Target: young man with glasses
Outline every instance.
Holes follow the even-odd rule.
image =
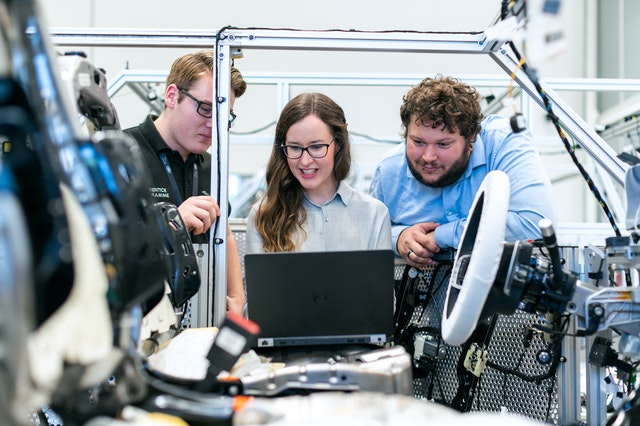
[[[183,55],[174,62],[166,79],[165,94],[165,108],[159,116],[150,115],[138,126],[125,130],[137,141],[153,180],[150,190],[153,197],[159,202],[169,202],[176,205],[194,243],[209,243],[208,233],[220,214],[220,208],[211,195],[211,155],[206,151],[211,147],[214,110],[212,97],[214,81],[213,76],[214,59],[212,49]],[[239,256],[232,232],[228,227],[227,240],[227,310],[242,314],[245,302],[245,297]],[[242,96],[246,89],[246,83],[238,70],[232,67],[229,106],[232,111],[236,97]],[[230,117],[235,118],[233,111]]]
[[[342,108],[327,96],[319,93],[304,93],[290,100],[283,110],[276,126],[275,138],[266,172],[267,189],[264,198],[253,207],[249,215],[246,235],[247,252],[335,251],[391,249],[391,231],[389,215],[386,207],[379,201],[350,187],[344,180],[349,174],[351,163],[351,153],[346,121]]]

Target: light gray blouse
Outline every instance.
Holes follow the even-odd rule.
[[[355,190],[343,180],[332,199],[321,205],[314,204],[305,196],[303,205],[306,211],[307,218],[303,226],[307,236],[300,232],[295,237],[299,243],[297,251],[305,252],[370,250],[392,249],[390,219],[387,207],[380,201],[364,193]],[[259,202],[251,209],[248,219],[246,234],[246,253],[257,253],[264,252],[263,240],[255,228],[255,216]]]

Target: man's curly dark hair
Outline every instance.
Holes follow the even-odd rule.
[[[481,121],[483,117],[479,103],[481,98],[476,89],[454,78],[438,75],[434,78],[426,78],[413,88],[404,96],[400,111],[401,119],[404,130],[404,136],[406,140],[409,123],[413,120],[420,125],[436,128],[443,127],[452,133],[458,130],[468,143],[473,142],[481,127]]]

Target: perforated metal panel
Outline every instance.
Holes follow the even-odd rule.
[[[539,352],[543,356],[551,343],[550,336],[540,333],[530,334],[534,323],[541,324],[541,320],[534,315],[519,311],[509,316],[500,315],[488,348],[489,361],[501,367],[516,371],[529,378],[541,377],[540,380],[527,381],[510,373],[504,373],[495,368],[487,367],[482,376],[479,393],[473,408],[483,411],[498,411],[505,406],[509,411],[519,413],[537,420],[557,423],[558,413],[557,373],[552,371],[550,364],[544,365],[539,362],[536,357]],[[542,378],[550,374],[550,378]],[[559,351],[559,347],[552,349]]]
[[[544,322],[535,316],[524,312],[517,312],[510,316],[499,316],[487,348],[489,362],[497,367],[487,366],[481,376],[474,395],[471,411],[500,411],[504,409],[538,420],[558,424],[558,397],[556,377],[557,373],[546,379],[529,381],[525,380],[549,374],[550,365],[543,365],[535,359],[538,352],[548,349],[550,343],[543,333],[534,333],[530,331],[533,323]],[[461,362],[462,348],[448,345],[439,338],[440,356],[420,368],[414,369],[414,396],[419,399],[434,401],[450,406],[458,391],[457,365]],[[447,288],[452,264],[437,267],[428,267],[422,272],[424,279],[419,284],[415,278],[415,285],[432,286],[432,295],[424,307],[417,307],[410,320],[421,328],[440,330]],[[395,274],[396,280],[400,280],[405,266],[397,264]],[[506,373],[499,370],[514,370],[518,373],[510,372]]]
[[[235,238],[237,247],[241,262],[242,272],[243,278],[245,275],[244,263],[244,259],[246,252],[246,233],[243,231],[233,230],[233,234]]]
[[[447,345],[439,336],[442,315],[448,282],[451,272],[451,265],[443,265],[439,268],[427,267],[421,273],[425,279],[420,284],[418,279],[414,280],[417,285],[435,286],[432,290],[433,297],[429,300],[424,309],[420,308],[414,310],[410,321],[422,328],[432,328],[437,331],[436,339],[438,339],[438,343],[446,352],[443,358],[434,361],[423,371],[414,371],[414,394],[415,398],[433,400],[449,406],[457,390],[456,366],[461,352],[460,348]],[[396,265],[396,279],[401,279],[405,265]],[[424,373],[426,377],[416,377],[420,373]],[[423,287],[421,291],[427,291]]]

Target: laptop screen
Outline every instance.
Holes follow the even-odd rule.
[[[313,252],[298,252],[247,254],[245,258],[245,272],[249,318],[260,326],[261,331],[257,346],[290,346],[324,344],[386,343],[393,334],[393,320],[394,298],[393,281],[394,255],[391,250],[374,250],[369,251]]]

